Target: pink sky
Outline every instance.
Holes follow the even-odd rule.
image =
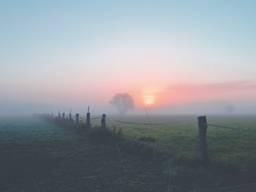
[[[242,106],[244,102],[250,102],[252,110],[256,111],[253,105],[256,101],[255,84],[256,80],[255,47],[256,22],[254,6],[242,2],[230,3],[223,1],[214,1],[210,3],[202,3],[175,1],[141,1],[123,1],[119,3],[103,1],[99,4],[95,1],[63,2],[52,5],[51,1],[40,4],[34,3],[4,3],[0,7],[3,18],[0,49],[0,104],[12,106],[17,103],[34,104],[44,104],[52,107],[55,111],[61,108],[66,110],[77,107],[84,108],[88,105],[106,110],[111,109],[109,102],[115,93],[128,93],[133,96],[137,107],[141,109],[148,102],[153,109],[166,108],[171,111],[173,106],[181,106],[202,103],[213,104],[219,102],[235,104]]]

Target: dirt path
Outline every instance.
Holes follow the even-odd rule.
[[[117,148],[112,146],[96,144],[89,141],[86,135],[80,131],[78,132],[71,129],[58,127],[38,119],[33,118],[6,118],[0,120],[0,181],[0,191],[24,191],[43,192],[47,191],[60,192],[96,191],[113,192],[117,191],[128,192],[136,191],[140,192],[161,191],[166,191],[166,176],[162,174],[160,167],[152,166],[152,162],[143,160],[139,158],[123,152],[119,153]]]

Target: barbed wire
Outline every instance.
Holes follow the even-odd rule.
[[[182,121],[168,122],[164,122],[154,123],[148,120],[143,122],[141,122],[122,120],[115,119],[111,117],[108,117],[108,120],[112,121],[112,124],[117,123],[119,127],[121,123],[122,124],[129,125],[146,126],[150,126],[152,128],[156,128],[153,126],[170,126],[170,124],[177,123],[183,123]],[[208,126],[213,127],[226,129],[235,130],[241,130],[241,128],[239,127],[235,127],[223,125],[221,125],[213,123],[207,123]],[[80,121],[83,122],[86,120],[86,116],[85,115],[81,115],[79,118]],[[89,118],[93,121],[95,120],[99,120],[103,117],[99,116]],[[147,111],[146,118],[148,119],[150,118],[148,113]]]
[[[101,116],[97,116],[95,117],[91,117],[91,120],[95,120],[103,118]]]
[[[234,127],[221,125],[209,123],[206,124],[209,126],[219,128],[229,129],[236,130],[241,129],[237,127],[236,128]]]
[[[119,126],[123,124],[134,125],[153,126],[163,125],[167,125],[174,122],[162,123],[153,123],[150,121],[140,122],[130,121],[126,121],[114,119],[112,117],[108,117],[107,119],[111,125],[117,125]],[[202,188],[198,191],[214,191],[220,190],[223,192],[232,191],[242,189],[247,187],[251,185],[255,185],[256,188],[256,182],[252,182],[254,183],[243,184],[231,186],[221,187],[206,188]],[[171,164],[169,161],[168,166],[168,171],[167,186],[168,184],[167,191],[169,192],[170,190],[173,191],[172,184],[174,185],[175,183],[174,178],[175,180],[175,175],[170,175],[174,168],[175,170],[175,166],[178,162],[172,162],[176,164]],[[241,128],[239,127],[235,127],[223,125],[221,125],[213,123],[207,123],[208,126],[219,128],[234,130],[241,130]],[[120,166],[121,164],[123,170],[127,170],[124,164],[119,146],[118,145],[116,146],[120,159]],[[92,120],[96,120],[101,118],[101,116],[94,116],[96,117],[91,117]],[[161,143],[160,147],[165,146],[170,146],[167,144],[163,144]],[[156,148],[159,147],[159,143],[158,145],[156,141]],[[86,116],[82,116],[82,118],[85,117],[86,119]],[[147,118],[151,118],[148,116],[147,114]],[[120,185],[123,184],[122,182]],[[176,161],[176,159],[173,160]],[[122,189],[119,190],[122,191]]]
[[[114,122],[122,124],[133,125],[142,125],[146,126],[151,125],[164,125],[162,123],[158,123],[144,122],[139,122],[125,121],[112,119]]]
[[[182,121],[162,122],[157,123],[153,123],[150,121],[139,122],[135,121],[128,121],[120,120],[108,117],[108,119],[110,119],[115,122],[121,124],[134,125],[149,126],[161,126],[165,125],[166,126],[170,126],[170,124],[174,124],[183,123]]]

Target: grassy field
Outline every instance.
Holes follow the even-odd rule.
[[[171,154],[177,158],[188,159],[192,160],[197,158],[198,129],[196,116],[140,116],[132,116],[128,117],[111,117],[112,121],[108,122],[112,127],[115,126],[122,129],[124,135],[132,139],[138,139],[142,137],[151,137],[155,139],[159,149]],[[208,138],[209,156],[214,161],[230,161],[239,163],[252,160],[253,162],[256,157],[256,116],[208,116],[208,123],[222,125],[235,128],[233,129],[219,128],[208,126]]]
[[[82,128],[77,128],[73,126],[62,126],[33,117],[19,118],[0,118],[0,151],[1,155],[0,162],[0,191],[105,191],[125,191],[153,192],[169,191],[182,192],[203,191],[207,192],[230,191],[254,191],[256,185],[241,185],[256,182],[256,118],[252,116],[208,116],[209,123],[234,127],[235,129],[208,127],[208,150],[211,163],[206,167],[202,167],[197,159],[197,148],[198,132],[196,116],[129,116],[125,117],[113,116],[107,116],[107,123],[110,129],[122,130],[121,140],[114,143],[105,143],[93,141],[91,132]],[[99,125],[99,119],[94,119],[92,125]],[[152,155],[147,156],[148,151],[152,151]],[[125,146],[129,144],[129,151]]]
[[[138,191],[142,192],[155,191],[165,191],[167,181],[165,175],[161,171],[161,164],[153,164],[151,160],[146,161],[136,156],[128,154],[118,150],[116,146],[98,143],[91,140],[88,134],[84,129],[75,127],[61,127],[35,117],[20,118],[0,118],[0,191],[13,192],[36,192],[40,191],[47,192],[80,192],[85,191],[92,192],[96,191],[113,192],[121,190],[125,192]]]
[[[256,168],[256,116],[240,116],[236,115],[232,116],[208,116],[208,123],[227,126],[235,129],[219,128],[209,126],[207,135],[208,141],[208,152],[211,163],[207,168],[201,169],[197,162],[198,152],[198,135],[197,116],[132,116],[123,118],[119,117],[111,117],[112,121],[110,121],[111,127],[115,126],[121,128],[124,135],[132,140],[139,140],[144,137],[153,138],[149,145],[153,145],[158,151],[169,155],[172,167],[176,167],[173,178],[182,181],[176,181],[180,185],[190,185],[191,187],[195,184],[203,188],[221,186],[229,186],[252,182],[256,182]]]

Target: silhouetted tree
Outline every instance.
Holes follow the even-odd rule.
[[[110,100],[111,105],[113,105],[117,109],[120,114],[126,114],[127,112],[128,111],[134,108],[134,103],[133,99],[130,94],[126,93],[118,93],[113,96],[111,102]]]

